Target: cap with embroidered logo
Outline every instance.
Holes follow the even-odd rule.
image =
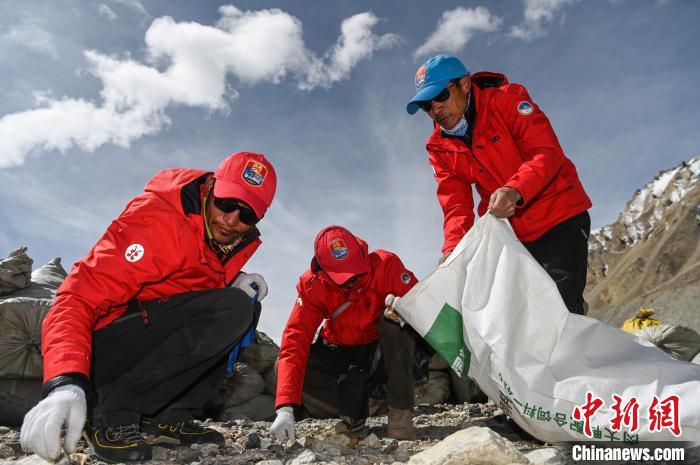
[[[219,198],[233,198],[238,199],[248,204],[254,210],[257,217],[261,219],[271,204],[275,194],[277,181],[275,170],[263,154],[248,152],[239,152],[231,155],[221,162],[214,174],[216,181],[214,188],[214,195]]]
[[[319,265],[337,285],[342,285],[352,277],[369,271],[369,257],[357,238],[348,230],[340,226],[330,226],[320,231],[314,242],[315,257]]]
[[[457,79],[469,74],[469,72],[462,62],[454,56],[442,54],[434,56],[427,60],[416,72],[415,81],[417,92],[407,105],[407,113],[412,114],[417,112],[419,108],[419,102],[424,102],[429,101],[436,97],[449,83],[453,79]]]

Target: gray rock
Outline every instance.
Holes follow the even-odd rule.
[[[251,432],[245,436],[243,443],[243,449],[256,449],[261,447],[261,439],[259,435],[255,432]]]
[[[386,454],[391,453],[397,449],[399,445],[398,441],[394,439],[387,438],[383,438],[385,439],[382,439],[382,452]]]
[[[529,464],[529,460],[507,440],[488,428],[482,427],[472,427],[452,434],[432,447],[413,456],[408,463],[412,465],[456,465],[468,463],[472,465],[496,465]]]
[[[219,454],[219,446],[215,444],[205,444],[200,448],[199,453],[202,457],[213,457]]]
[[[15,452],[13,448],[4,444],[0,444],[0,459],[6,459],[15,457]]]
[[[370,434],[370,435],[363,439],[360,443],[360,445],[374,449],[378,449],[382,447],[382,441],[373,433]]]
[[[295,458],[290,462],[290,465],[300,465],[312,463],[317,461],[317,457],[315,453],[309,450],[304,450]]]
[[[170,450],[166,448],[160,447],[152,447],[152,459],[155,460],[168,460],[170,456]]]
[[[284,465],[282,461],[281,460],[273,459],[271,460],[266,460],[258,462],[257,465]]]
[[[10,428],[9,428],[5,426],[0,426],[0,434],[5,434],[11,431]]]
[[[47,461],[38,455],[34,454],[23,458],[13,463],[13,465],[47,465],[55,463]]]
[[[534,450],[525,454],[525,456],[533,465],[565,465],[566,461],[565,457],[559,449],[549,447],[551,448],[543,448]]]

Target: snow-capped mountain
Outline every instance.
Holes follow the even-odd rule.
[[[639,307],[654,307],[660,319],[670,323],[683,324],[700,330],[700,314],[697,315],[695,299],[700,297],[700,155],[674,168],[660,172],[646,186],[635,193],[615,223],[593,231],[589,241],[589,270],[586,297],[591,309],[589,314],[617,325],[634,314]]]

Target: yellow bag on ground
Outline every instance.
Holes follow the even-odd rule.
[[[640,309],[636,317],[630,318],[625,321],[621,327],[622,330],[633,334],[644,328],[661,325],[661,321],[653,318],[651,318],[655,312],[651,309]]]

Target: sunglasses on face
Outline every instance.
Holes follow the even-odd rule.
[[[431,100],[427,101],[417,102],[419,107],[428,114],[431,110],[432,102],[444,102],[449,99],[450,95],[449,85],[452,84],[457,85],[458,80],[457,82],[454,80],[449,82],[447,86]]]
[[[249,225],[256,225],[261,220],[256,215],[253,209],[244,205],[236,199],[230,198],[220,198],[213,196],[213,202],[217,209],[227,214],[239,210],[239,218],[242,223]]]

